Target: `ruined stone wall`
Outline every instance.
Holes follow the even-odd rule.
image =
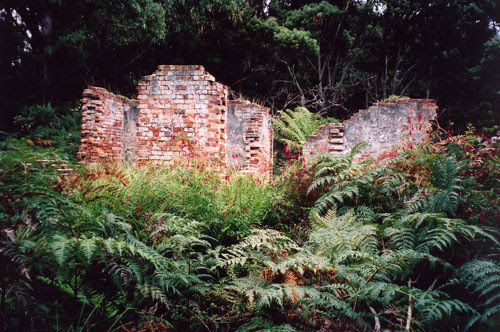
[[[243,173],[272,175],[272,169],[273,153],[272,149],[273,139],[273,132],[270,118],[269,109],[249,102],[228,101],[227,132],[228,140],[226,157],[228,166]]]
[[[179,158],[187,156],[195,148],[197,157],[203,161],[224,166],[228,165],[245,173],[262,174],[269,174],[272,167],[272,129],[269,122],[269,109],[245,102],[231,102],[231,116],[228,122],[227,87],[219,83],[201,66],[162,65],[151,75],[145,76],[138,84],[138,93],[136,101],[114,95],[102,88],[91,87],[83,92],[82,144],[78,156],[85,163],[126,161],[136,164],[174,162]],[[228,128],[233,132],[228,140]]]
[[[348,120],[344,122],[344,130],[345,148],[347,152],[358,142],[364,141],[369,144],[362,152],[367,155],[372,156],[376,156],[383,152],[388,150],[393,146],[405,141],[422,142],[432,127],[430,121],[436,119],[437,104],[435,100],[425,99],[403,99],[374,104],[367,110],[362,110],[355,114]]]
[[[345,149],[344,144],[344,127],[342,123],[328,123],[320,128],[315,134],[311,135],[303,146],[303,156],[307,162],[313,157],[315,153],[328,153],[334,155],[342,155]]]
[[[349,119],[340,124],[328,124],[320,128],[318,133],[309,137],[303,148],[304,158],[309,159],[316,152],[327,152],[335,155],[344,154],[351,150],[353,146],[362,141],[369,143],[362,151],[362,156],[376,158],[395,145],[412,142],[423,142],[431,129],[431,121],[436,119],[438,109],[435,100],[427,99],[402,99],[400,100],[391,100],[373,105],[367,110],[361,110]]]
[[[180,66],[166,65],[159,67],[157,71],[151,75],[145,77],[138,83],[138,93],[139,107],[137,131],[137,159],[139,163],[154,161],[169,161],[184,156],[188,153],[187,140],[194,141],[201,158],[207,158],[214,162],[225,163],[225,153],[226,135],[225,131],[227,114],[226,109],[227,87],[215,81],[214,77],[207,73],[202,66]]]

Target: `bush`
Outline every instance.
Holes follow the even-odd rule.
[[[51,148],[34,147],[27,139],[0,141],[0,323],[3,330],[177,330],[308,330],[321,329],[359,331],[388,329],[430,331],[475,330],[494,331],[498,329],[500,308],[498,209],[499,148],[488,139],[471,133],[465,136],[448,138],[436,144],[401,148],[399,154],[375,163],[371,160],[355,161],[355,153],[341,157],[326,156],[308,169],[299,160],[286,168],[270,183],[211,168],[194,160],[185,160],[177,167],[150,167],[134,168],[120,165],[85,168],[67,161]]]
[[[93,182],[94,187],[106,187],[106,192],[99,192],[99,196],[95,203],[117,212],[139,228],[150,225],[152,214],[166,212],[202,222],[206,234],[214,238],[217,243],[224,244],[234,243],[248,234],[253,227],[270,226],[275,226],[277,217],[274,205],[282,199],[282,194],[269,183],[263,183],[249,176],[242,176],[237,174],[227,175],[219,175],[216,171],[208,169],[204,166],[196,163],[189,163],[189,166],[167,167],[146,167],[141,169],[127,168],[120,168],[101,170],[104,176],[97,182]]]
[[[68,158],[75,160],[80,142],[80,137],[81,117],[80,112],[70,105],[61,105],[56,108],[51,105],[37,105],[25,106],[21,112],[15,117],[14,122],[21,137],[28,138],[30,144],[44,147],[51,146],[66,154]]]
[[[452,145],[443,144],[435,146],[422,146],[402,150],[399,156],[375,164],[369,160],[354,162],[355,148],[351,155],[340,157],[325,156],[319,164],[311,189],[321,192],[316,206],[323,216],[313,210],[311,217],[312,228],[307,242],[301,245],[273,231],[258,230],[222,255],[219,264],[231,271],[238,271],[237,278],[226,288],[228,298],[237,293],[244,304],[240,313],[255,317],[251,322],[276,327],[286,325],[299,330],[312,330],[324,326],[335,326],[342,329],[363,330],[369,326],[374,330],[387,329],[432,331],[481,329],[495,331],[498,327],[500,284],[498,274],[500,263],[495,252],[500,243],[498,231],[491,227],[493,220],[484,214],[485,208],[496,203],[487,200],[491,193],[479,181],[484,180],[482,172],[473,177],[467,175],[474,167],[470,157],[477,158],[472,147],[457,156]],[[498,146],[490,151],[495,157]],[[480,168],[489,164],[479,162]]]

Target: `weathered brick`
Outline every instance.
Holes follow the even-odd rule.
[[[199,147],[198,156],[204,160],[212,159],[225,166],[231,159],[228,152],[232,143],[226,144],[226,132],[232,121],[226,121],[228,112],[227,87],[219,83],[199,65],[159,65],[157,71],[143,78],[137,85],[137,99],[133,100],[111,94],[103,88],[91,87],[84,90],[82,102],[82,142],[78,156],[84,163],[92,163],[127,159],[141,165],[156,161],[169,162],[188,153],[185,142],[189,139],[196,142]],[[239,103],[243,113],[249,112],[254,115],[244,117],[243,122],[249,127],[245,144],[256,142],[252,154],[256,158],[250,163],[250,155],[238,158],[249,158],[242,168],[245,172],[269,175],[272,168],[272,130],[269,123],[269,109],[255,105]],[[174,132],[177,138],[173,137]]]

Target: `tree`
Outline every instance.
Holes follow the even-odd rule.
[[[26,106],[51,103],[58,111],[60,103],[78,101],[84,87],[89,84],[100,85],[122,94],[133,95],[138,78],[152,72],[158,64],[202,64],[220,81],[230,87],[234,93],[261,100],[273,108],[282,109],[304,106],[314,112],[322,112],[337,118],[347,118],[354,112],[392,94],[437,99],[441,109],[440,119],[444,124],[453,122],[461,128],[469,121],[483,126],[498,123],[493,114],[499,114],[498,84],[492,69],[499,62],[498,41],[499,3],[493,0],[425,1],[367,0],[306,1],[290,0],[255,1],[237,0],[116,0],[112,1],[82,0],[72,2],[55,0],[5,0],[0,6],[0,41],[4,47],[0,50],[0,106],[7,121],[2,121],[2,129],[12,129],[12,118]]]
[[[7,75],[0,77],[0,88],[8,92],[0,96],[0,106],[11,116],[17,112],[23,104],[48,103],[57,103],[77,99],[86,84],[110,85],[125,90],[130,90],[132,76],[126,74],[148,48],[162,40],[166,32],[164,19],[165,12],[161,4],[153,0],[118,0],[111,2],[92,0],[72,2],[64,2],[53,0],[42,1],[38,0],[21,1],[7,0],[0,7],[0,24],[3,32],[1,39],[4,51],[0,54],[0,66]],[[141,68],[137,66],[135,70],[141,72]]]

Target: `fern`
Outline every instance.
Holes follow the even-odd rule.
[[[436,250],[441,251],[452,246],[463,238],[473,239],[476,235],[480,234],[494,240],[492,233],[484,229],[469,225],[458,219],[448,219],[444,214],[422,213],[407,215],[401,211],[385,215],[384,224],[393,224],[393,227],[386,227],[383,234],[388,240],[383,251],[377,238],[377,228],[361,222],[353,209],[345,210],[340,216],[331,209],[324,218],[313,212],[310,217],[314,224],[314,228],[306,247],[312,252],[328,259],[336,272],[337,281],[320,289],[333,295],[336,300],[332,301],[336,314],[351,319],[360,317],[357,311],[368,306],[379,308],[377,319],[382,319],[387,308],[396,305],[400,306],[398,310],[406,312],[409,293],[412,299],[413,315],[410,322],[415,326],[430,327],[439,321],[458,313],[473,314],[474,310],[468,303],[450,297],[447,293],[437,290],[424,290],[414,287],[401,286],[399,283],[411,277],[413,267],[419,263],[428,262],[432,265],[440,264],[448,269],[453,269],[452,265],[441,258],[431,255]],[[374,222],[377,218],[372,211],[361,206],[359,210],[366,222]],[[323,303],[322,306],[326,311],[329,306]]]
[[[271,260],[265,262],[265,264],[270,270],[273,274],[277,273],[281,273],[283,275],[288,271],[296,271],[299,275],[303,275],[307,271],[312,271],[316,272],[321,271],[325,271],[329,265],[329,261],[323,257],[312,253],[307,250],[302,250],[297,253],[293,255],[284,257],[283,259],[275,263]]]
[[[434,191],[428,195],[419,192],[406,203],[406,212],[411,213],[418,211],[424,211],[432,213],[446,212],[449,216],[455,217],[459,204],[465,202],[463,196],[464,188],[461,184],[462,180],[459,175],[460,172],[463,167],[462,163],[457,161],[453,156],[449,156],[439,155],[432,167],[432,183],[435,187]]]
[[[392,247],[397,250],[409,250],[415,248],[416,241],[416,237],[414,233],[414,229],[409,227],[399,227],[397,228],[389,227],[384,230],[385,237],[391,238],[390,243]]]
[[[290,304],[300,299],[307,298],[314,298],[319,297],[318,291],[312,287],[298,286],[298,285],[283,283],[280,284],[267,282],[263,279],[254,277],[246,277],[234,281],[227,289],[233,290],[242,293],[250,303],[254,305],[254,310],[259,311],[274,308],[285,309],[285,306]]]
[[[459,313],[463,314],[474,313],[474,309],[467,304],[457,299],[450,299],[448,294],[437,290],[431,291],[425,291],[413,288],[411,290],[412,297],[415,299],[414,304],[417,311],[418,309],[418,322],[424,326],[431,326],[437,322],[442,321],[446,318],[452,317],[450,315]]]
[[[316,190],[325,191],[315,203],[315,208],[322,212],[333,206],[337,203],[344,203],[347,198],[351,200],[360,195],[360,188],[373,182],[380,171],[376,168],[370,168],[371,159],[364,159],[358,162],[354,162],[354,158],[367,143],[361,142],[354,146],[347,156],[332,156],[328,154],[320,155],[320,162],[316,167],[316,172],[314,180],[308,190],[309,193]]]
[[[70,239],[58,234],[53,237],[51,242],[51,247],[53,251],[56,260],[59,265],[63,265],[66,261],[70,255],[70,251],[72,250],[72,245],[74,242],[74,240]]]
[[[477,299],[478,305],[478,309],[473,317],[466,326],[466,330],[479,323],[485,324],[491,319],[493,315],[498,315],[500,312],[500,267],[499,262],[483,260],[473,260],[462,265],[454,274],[455,279],[451,280],[449,285],[458,284],[465,286],[472,296]]]
[[[83,237],[79,242],[79,246],[87,260],[87,263],[90,264],[94,256],[94,252],[96,251],[97,245],[96,240],[95,238],[91,238]]]
[[[345,253],[356,251],[368,253],[377,253],[378,242],[376,238],[376,228],[370,225],[366,225],[358,222],[355,214],[352,209],[351,211],[341,216],[335,216],[330,213],[325,217],[321,218],[313,211],[312,213],[315,219],[321,221],[323,227],[318,229],[311,233],[309,240],[307,244],[313,252],[321,256],[332,257],[337,262],[343,261]]]
[[[313,113],[312,113],[303,107],[297,107],[294,111],[290,110],[279,110],[278,113],[282,120],[275,118],[271,118],[275,132],[276,138],[292,148],[292,149],[299,150],[306,141],[310,135],[314,134],[322,123],[322,121],[316,118]]]
[[[170,303],[166,294],[158,287],[153,286],[149,285],[145,284],[147,285],[140,285],[138,288],[144,297],[148,297],[168,307]]]
[[[239,332],[248,332],[252,331],[271,332],[294,332],[299,331],[288,324],[277,324],[271,321],[261,317],[253,317],[250,321],[246,323],[239,327],[236,331]]]

